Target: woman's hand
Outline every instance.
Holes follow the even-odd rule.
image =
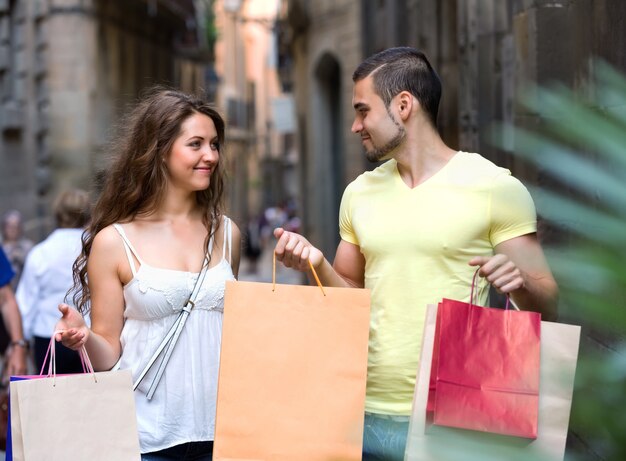
[[[59,304],[59,311],[63,314],[54,330],[59,332],[55,336],[55,340],[62,342],[63,345],[73,350],[77,350],[84,346],[89,337],[90,331],[86,324],[82,315],[74,308],[66,304]]]

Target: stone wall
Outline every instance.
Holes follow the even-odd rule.
[[[106,146],[126,105],[136,98],[142,88],[158,82],[179,87],[186,91],[198,91],[209,86],[206,77],[209,56],[195,36],[193,9],[190,2],[182,1],[173,11],[169,2],[81,0],[0,0],[0,213],[15,207],[25,214],[27,232],[37,241],[51,231],[50,203],[60,190],[70,187],[93,188],[95,175],[107,164]]]
[[[46,44],[42,37],[45,35],[44,4],[41,0],[32,2],[0,0],[0,212],[4,212],[8,207],[20,209],[28,216],[35,216],[39,210],[38,192],[43,192],[48,188],[49,180],[45,168],[50,159],[47,138],[49,98],[46,85],[44,61],[47,53]]]
[[[345,185],[362,172],[364,167],[359,139],[349,131],[353,115],[352,102],[352,73],[362,58],[361,41],[361,15],[359,2],[347,0],[326,0],[312,2],[302,1],[290,2],[290,23],[293,30],[290,46],[293,58],[294,76],[294,96],[296,101],[298,130],[298,148],[300,155],[301,208],[304,220],[304,233],[332,259],[338,240],[338,210],[340,197]]]

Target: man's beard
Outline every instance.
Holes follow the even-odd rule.
[[[366,151],[366,156],[367,160],[374,163],[383,161],[388,159],[389,154],[395,150],[402,142],[406,135],[406,131],[403,125],[400,124],[395,118],[387,106],[387,113],[389,117],[397,127],[397,131],[394,137],[383,146],[381,147],[374,147],[372,150]]]
[[[395,150],[402,142],[406,135],[406,131],[404,127],[396,123],[398,129],[394,137],[390,140],[384,145],[380,147],[375,147],[370,150],[366,150],[365,154],[368,161],[375,163],[380,162],[387,159],[389,154]]]

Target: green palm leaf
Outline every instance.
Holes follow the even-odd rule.
[[[542,124],[533,130],[501,125],[491,138],[494,144],[535,165],[540,173],[554,178],[552,187],[529,187],[541,215],[563,231],[563,244],[545,249],[561,291],[560,311],[565,321],[581,323],[584,334],[580,354],[570,428],[587,448],[584,454],[569,453],[568,459],[586,459],[591,451],[599,460],[626,460],[626,324],[626,78],[605,63],[597,61],[592,64],[596,74],[589,85],[575,93],[562,86],[535,89],[525,94],[521,102],[528,109],[542,116]]]

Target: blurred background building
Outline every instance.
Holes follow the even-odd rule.
[[[36,239],[42,239],[50,229],[50,201],[60,189],[71,186],[93,189],[98,174],[106,169],[106,145],[126,104],[135,99],[142,88],[154,83],[163,83],[191,91],[201,88],[208,92],[215,91],[215,80],[212,68],[212,38],[210,28],[211,11],[209,2],[186,0],[132,0],[124,1],[92,0],[0,0],[0,209],[17,208],[26,216],[26,232]]]
[[[215,17],[218,36],[215,48],[215,67],[219,80],[217,102],[226,116],[228,145],[226,155],[231,174],[230,191],[230,214],[243,225],[248,220],[261,215],[265,209],[295,199],[299,194],[296,172],[297,156],[294,149],[295,110],[289,89],[282,86],[279,77],[279,56],[277,46],[277,18],[283,13],[287,3],[276,0],[224,0],[215,2]]]
[[[413,45],[425,51],[443,78],[444,95],[438,124],[445,140],[451,146],[480,153],[513,170],[518,177],[541,183],[541,172],[517,162],[505,151],[495,149],[486,139],[487,128],[495,121],[511,121],[524,126],[540,126],[543,114],[527,112],[514,102],[517,92],[528,84],[558,81],[575,88],[586,81],[593,70],[591,56],[600,56],[620,69],[626,68],[626,2],[613,0],[285,0],[0,0],[0,211],[17,207],[26,217],[28,235],[37,240],[45,235],[50,198],[65,186],[91,187],[107,164],[106,145],[124,108],[147,85],[162,83],[201,93],[216,101],[228,120],[228,161],[231,173],[229,211],[240,223],[270,207],[290,201],[296,203],[304,223],[303,231],[326,252],[333,252],[337,239],[337,211],[344,186],[371,165],[367,165],[357,136],[352,135],[351,72],[365,56],[392,45]]]
[[[444,81],[444,95],[438,124],[445,140],[451,146],[480,153],[511,169],[521,178],[541,182],[541,173],[516,161],[507,152],[495,149],[484,137],[493,121],[510,121],[531,127],[541,123],[542,114],[527,113],[513,99],[519,90],[529,84],[556,80],[575,88],[593,72],[590,56],[601,56],[621,69],[626,66],[626,2],[614,0],[317,0],[135,0],[123,1],[85,0],[0,0],[0,211],[17,207],[26,217],[27,231],[35,240],[46,234],[50,199],[64,186],[88,187],[96,183],[97,173],[106,168],[106,143],[127,103],[135,99],[142,88],[157,82],[204,93],[216,101],[228,120],[229,212],[241,223],[271,206],[293,201],[302,215],[305,234],[331,255],[338,240],[337,217],[341,193],[346,184],[368,167],[357,136],[352,135],[351,72],[365,56],[392,45],[413,45],[425,51]]]

